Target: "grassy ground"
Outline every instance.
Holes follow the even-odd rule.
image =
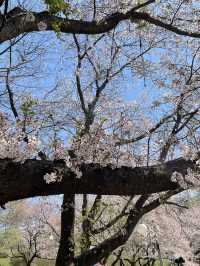
[[[0,258],[0,266],[10,266],[10,260],[6,258]]]
[[[55,264],[55,262],[53,261],[47,260],[37,259],[39,260],[35,260],[35,262],[34,266],[54,266]],[[0,258],[0,266],[12,266],[11,262],[10,264],[10,259],[8,258]],[[165,266],[169,266],[169,263],[166,259],[164,262],[163,260],[163,265]],[[155,266],[160,266],[160,262],[158,260],[155,264]],[[25,266],[22,264],[20,265],[19,263],[18,266]],[[131,265],[129,264],[127,263],[127,265]],[[117,266],[119,265],[118,263]]]
[[[50,260],[45,260],[39,259],[34,261],[36,262],[32,265],[37,266],[55,266],[55,262]],[[0,258],[0,266],[12,266],[13,264],[11,263],[9,258]],[[22,263],[20,263],[16,265],[20,266],[24,266],[24,264]]]
[[[169,261],[170,260],[164,259],[163,262],[163,266],[167,266],[171,265]],[[139,265],[143,266],[141,265],[146,265],[147,261],[148,260],[144,260],[143,262],[141,261],[136,264],[136,266],[141,266]],[[114,260],[113,261],[113,257],[111,257],[107,262],[106,266],[107,266],[111,265]],[[130,266],[130,263],[125,260],[123,262],[125,266]],[[160,266],[160,262],[161,261],[157,260],[154,265],[155,266]],[[115,264],[117,265],[115,266],[120,266],[120,262],[119,262]]]

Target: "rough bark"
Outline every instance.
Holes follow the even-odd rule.
[[[126,20],[130,20],[134,23],[138,23],[138,21],[145,21],[150,24],[160,27],[164,29],[175,33],[179,35],[187,36],[195,38],[200,38],[200,32],[195,32],[187,31],[172,25],[160,19],[153,17],[147,13],[143,12],[136,12],[140,8],[135,7],[130,10],[126,13],[115,13],[105,16],[102,20],[98,21],[89,21],[75,20],[66,18],[66,19],[49,14],[47,11],[41,12],[29,12],[16,7],[16,8],[8,12],[6,21],[3,24],[3,15],[0,22],[3,26],[0,33],[0,43],[9,40],[18,36],[24,33],[38,31],[40,30],[38,26],[39,22],[44,22],[46,25],[46,31],[52,31],[56,22],[60,27],[60,31],[64,33],[85,34],[98,34],[107,32],[113,29],[122,21]]]
[[[82,226],[81,239],[81,252],[84,252],[90,248],[91,242],[90,238],[91,224],[90,220],[88,218],[88,196],[87,194],[83,194],[82,214],[82,223],[81,228]]]
[[[68,194],[64,194],[62,207],[61,218],[61,232],[59,249],[57,254],[56,265],[57,266],[74,266],[73,259],[74,261],[74,231],[75,211],[75,196],[73,193],[72,195]]]
[[[28,160],[24,163],[14,162],[9,159],[0,159],[0,204],[2,205],[7,202],[27,198],[38,196],[56,195],[65,193],[76,194],[88,194],[111,195],[132,195],[149,194],[164,191],[178,189],[178,184],[171,181],[171,176],[174,171],[180,172],[184,175],[187,174],[187,168],[195,169],[195,162],[185,160],[180,158],[175,160],[149,167],[138,167],[134,168],[124,167],[113,169],[109,166],[105,167],[98,165],[91,164],[87,165],[81,165],[82,177],[78,180],[74,173],[69,170],[63,163],[56,161],[34,160]],[[46,183],[44,179],[44,174],[54,172],[55,172],[63,176],[62,181],[49,184]]]

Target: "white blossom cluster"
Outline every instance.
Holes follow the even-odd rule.
[[[195,189],[200,187],[200,181],[199,174],[192,170],[193,169],[188,169],[187,171],[187,175],[183,176],[181,173],[177,172],[176,171],[172,174],[171,179],[173,182],[177,182],[180,186],[182,188],[185,190],[191,188],[195,188]]]
[[[135,165],[135,161],[132,155],[128,151],[127,149],[120,147],[116,145],[117,141],[117,138],[105,130],[100,124],[96,123],[91,128],[89,133],[84,135],[83,137],[74,139],[72,143],[71,148],[75,153],[77,161],[81,162],[90,163],[97,163],[104,167],[104,166],[109,165],[113,165],[116,167],[120,167],[123,165],[134,167]]]
[[[128,152],[127,148],[122,148],[116,144],[118,139],[109,132],[107,132],[100,123],[95,123],[90,127],[90,132],[80,137],[74,137],[70,147],[68,150],[62,141],[56,141],[56,150],[53,156],[57,159],[64,159],[67,167],[69,167],[75,174],[77,179],[82,176],[82,172],[80,171],[80,167],[82,163],[90,164],[91,163],[99,164],[103,167],[110,165],[114,168],[124,166],[135,167],[136,163],[134,158],[132,154]],[[45,181],[49,184],[50,183],[55,182],[57,179],[55,172],[44,176]],[[73,158],[68,151],[69,150],[73,152]],[[124,126],[127,131],[128,124]]]
[[[27,159],[32,158],[37,155],[37,153],[39,150],[40,142],[35,136],[31,136],[31,134],[28,138],[28,142],[24,142],[25,136],[26,137],[22,130],[21,126],[11,126],[7,120],[2,116],[1,115],[0,128],[0,158],[4,159],[5,158],[9,158],[15,160],[13,161],[23,162]]]
[[[48,174],[50,173],[45,174],[44,177],[45,182],[48,184],[52,183],[57,182],[58,179],[56,173],[52,172],[53,173]]]
[[[184,145],[182,149],[183,155],[183,157],[187,160],[195,160],[197,155],[195,150],[190,147],[191,146],[185,145]]]

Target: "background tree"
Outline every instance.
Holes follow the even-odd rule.
[[[51,201],[31,202],[25,201],[21,201],[17,203],[11,204],[3,211],[0,217],[1,223],[1,237],[2,241],[1,248],[1,253],[7,254],[7,257],[12,259],[18,259],[26,265],[31,265],[37,259],[54,260],[55,258],[59,240],[59,221],[57,211],[57,204],[52,199]]]

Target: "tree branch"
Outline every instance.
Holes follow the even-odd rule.
[[[97,164],[82,165],[81,169],[82,173],[82,177],[78,180],[74,173],[68,168],[56,161],[40,160],[28,160],[24,163],[14,162],[10,159],[0,159],[0,204],[2,205],[9,201],[38,196],[56,195],[65,193],[76,194],[122,195],[134,195],[147,194],[176,189],[179,187],[177,183],[171,181],[171,176],[174,171],[180,172],[182,175],[187,175],[187,168],[196,169],[196,164],[192,161],[188,161],[182,158],[181,158],[153,166],[145,167],[136,167],[134,168],[124,167],[113,169],[111,166],[103,167]],[[62,173],[63,177],[61,182],[46,184],[43,176],[47,173],[51,173],[56,172]]]
[[[79,266],[83,266],[92,265],[98,261],[99,261],[105,257],[107,257],[111,252],[125,243],[128,239],[132,233],[135,227],[139,221],[143,214],[142,207],[148,197],[148,195],[143,195],[141,196],[140,196],[135,205],[136,206],[131,209],[125,224],[119,230],[119,231],[109,238],[105,240],[96,247],[85,252],[75,259],[75,264]],[[150,207],[148,211],[151,211]]]
[[[98,234],[103,232],[111,227],[115,224],[123,217],[127,216],[128,214],[127,209],[133,198],[134,197],[130,197],[130,198],[125,205],[120,213],[112,219],[106,224],[101,227],[97,228],[91,229],[91,232],[94,236],[94,234]]]
[[[107,32],[113,29],[122,21],[126,20],[130,20],[134,23],[138,23],[138,21],[145,21],[151,24],[162,28],[175,33],[179,35],[191,37],[196,38],[200,38],[200,32],[195,32],[187,31],[167,23],[144,12],[139,12],[135,11],[137,7],[134,7],[126,13],[122,13],[118,12],[105,16],[102,20],[98,21],[86,21],[78,20],[63,18],[49,14],[48,12],[29,12],[22,10],[13,16],[10,16],[3,27],[0,34],[0,43],[11,39],[23,33],[28,32],[40,31],[38,24],[42,22],[46,24],[46,31],[52,31],[56,22],[60,27],[61,32],[65,33],[84,34],[98,34]]]

